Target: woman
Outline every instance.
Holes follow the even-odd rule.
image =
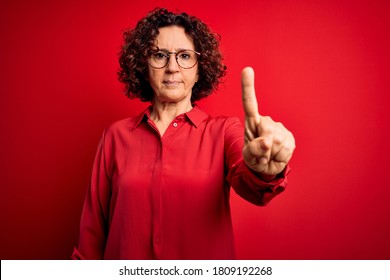
[[[81,219],[80,238],[71,258],[78,259],[235,259],[234,243],[229,203],[230,186],[243,198],[257,205],[264,205],[286,188],[287,164],[292,155],[295,145],[293,135],[280,124],[258,114],[253,84],[253,72],[249,67],[243,71],[243,101],[246,118],[245,131],[237,118],[223,117],[212,117],[198,108],[194,102],[210,95],[227,69],[223,64],[216,37],[200,19],[183,14],[174,14],[164,9],[156,9],[140,20],[135,29],[125,32],[125,43],[121,52],[119,78],[126,86],[126,93],[129,97],[151,102],[151,106],[140,115],[116,122],[105,130],[96,155],[90,187],[87,194]]]

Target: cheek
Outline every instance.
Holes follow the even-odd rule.
[[[153,80],[156,75],[155,71],[153,70],[155,69],[148,68],[148,72],[147,79],[149,81]]]
[[[193,85],[197,82],[199,78],[198,69],[194,69],[194,73],[193,71],[192,73],[188,75],[188,82],[189,80],[192,85]]]
[[[157,86],[159,84],[158,81],[160,80],[159,73],[153,70],[151,70],[149,69],[148,73],[148,77],[146,77],[146,80],[149,81],[150,85],[153,87]]]
[[[196,83],[198,79],[197,75],[195,76],[191,75],[193,76],[188,77],[186,80],[186,88],[193,88]]]
[[[197,82],[199,79],[199,69],[198,65],[196,65],[196,69],[194,69],[195,73],[196,73],[195,76],[195,81]]]

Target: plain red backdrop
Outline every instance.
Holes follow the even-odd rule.
[[[388,143],[390,114],[389,105],[389,1],[270,1],[262,0],[240,1],[181,0],[115,1],[20,1],[2,0],[0,4],[0,99],[0,156],[0,259],[69,259],[77,238],[80,214],[96,148],[103,129],[114,121],[140,112],[147,104],[126,99],[116,78],[117,54],[122,41],[122,31],[134,24],[157,5],[198,16],[222,37],[221,46],[229,72],[217,93],[199,104],[212,115],[235,115],[244,120],[240,100],[240,73],[242,68],[249,65],[255,69],[257,95],[261,113],[282,122],[296,135],[297,147],[291,166],[288,190],[264,208],[254,207],[232,193],[231,203],[238,257],[242,259],[390,259],[390,183],[388,177],[390,147]]]

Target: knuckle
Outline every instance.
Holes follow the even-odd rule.
[[[269,116],[264,116],[262,117],[265,122],[270,123],[275,123],[271,117]]]
[[[275,134],[273,140],[274,144],[279,146],[280,145],[284,142],[285,142],[285,138],[284,135],[280,134]]]
[[[284,144],[284,148],[285,150],[293,152],[295,150],[296,144],[295,146],[295,141],[286,141]]]
[[[273,134],[274,130],[275,129],[271,126],[263,126],[261,129],[262,134],[268,135]]]
[[[261,122],[260,126],[261,132],[266,134],[270,134],[274,132],[274,128],[273,124],[268,122],[269,121],[263,120],[265,121]]]

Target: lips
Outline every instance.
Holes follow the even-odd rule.
[[[164,84],[169,87],[174,87],[178,86],[181,82],[180,81],[172,80],[166,80],[162,82],[164,83]]]

